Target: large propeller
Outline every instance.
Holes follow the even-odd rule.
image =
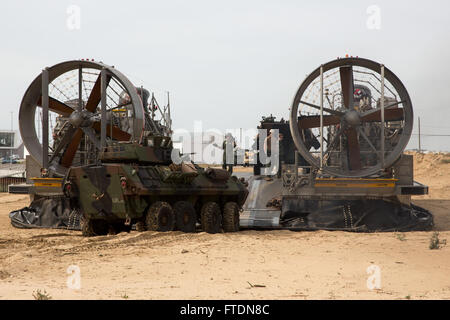
[[[78,150],[83,137],[83,134],[88,137],[97,149],[100,149],[100,144],[95,133],[100,134],[101,128],[101,121],[90,121],[96,114],[97,108],[101,100],[101,76],[99,74],[90,93],[85,106],[80,109],[74,109],[66,104],[52,97],[49,97],[49,110],[68,118],[68,126],[65,130],[49,161],[51,163],[56,159],[58,159],[58,155],[62,152],[60,164],[67,168],[71,166]],[[129,133],[116,126],[107,124],[107,136],[114,140],[123,141],[127,141],[132,137]],[[107,73],[106,80],[106,88],[108,85],[112,76]],[[42,107],[42,95],[38,100],[37,105]]]
[[[19,128],[23,142],[32,157],[44,168],[57,175],[64,175],[71,166],[92,164],[98,157],[100,147],[112,141],[128,141],[141,136],[145,128],[146,115],[142,101],[136,88],[126,76],[114,67],[94,60],[81,59],[65,61],[48,67],[31,82],[22,99],[19,112]],[[101,121],[103,115],[100,107],[102,98],[106,100],[106,129],[103,137]],[[44,102],[43,97],[48,98],[48,114],[43,106]],[[48,136],[53,137],[53,144],[48,141]]]
[[[381,109],[376,109],[363,113],[355,109],[354,96],[354,83],[353,70],[352,66],[343,66],[339,68],[343,109],[339,111],[323,107],[323,111],[332,114],[323,116],[323,127],[342,125],[346,129],[337,132],[334,138],[336,139],[343,134],[346,136],[349,167],[352,170],[359,170],[362,168],[361,161],[361,154],[359,136],[360,134],[370,144],[372,144],[370,140],[360,128],[361,124],[367,122],[381,122]],[[398,121],[404,119],[403,108],[388,109],[396,106],[402,102],[395,102],[385,107],[384,116],[384,121]],[[298,119],[298,123],[299,129],[307,129],[320,127],[320,115],[303,116]],[[301,101],[301,103],[320,110],[320,106],[315,105],[308,102]]]
[[[355,58],[349,59],[339,59],[328,63],[323,71],[338,75],[337,81],[329,80],[330,86],[340,81],[341,106],[337,107],[327,99],[328,103],[321,107],[314,103],[302,100],[303,94],[314,81],[320,75],[319,68],[308,77],[301,86],[291,109],[291,123],[297,122],[297,131],[309,129],[320,128],[321,124],[320,110],[323,110],[323,127],[328,129],[328,133],[326,149],[323,155],[325,163],[330,159],[331,152],[336,151],[343,144],[345,156],[347,160],[347,174],[356,176],[362,171],[367,172],[376,170],[365,170],[367,165],[362,156],[362,152],[366,154],[369,152],[374,153],[380,159],[382,151],[378,150],[373,136],[369,136],[364,129],[373,126],[381,128],[382,114],[382,109],[378,107],[365,109],[360,108],[360,102],[355,95],[355,81],[360,81],[355,75],[354,66],[368,68],[363,71],[356,69],[359,74],[369,75],[379,73],[372,78],[379,82],[380,65],[370,60]],[[409,97],[401,82],[389,71],[388,75],[393,82],[393,87],[401,97],[388,100],[384,107],[384,122],[388,124],[394,122],[404,122],[410,118],[412,113]],[[313,108],[317,110],[315,115],[302,114],[294,116],[292,112],[298,109],[301,105]],[[298,147],[302,134],[296,134],[291,126],[291,131]],[[346,170],[339,169],[333,171],[339,173]],[[371,89],[377,92],[376,85]],[[408,106],[408,110],[404,110],[404,106]],[[298,151],[305,151],[301,147]],[[364,141],[365,147],[361,149]],[[381,138],[381,133],[376,138]],[[309,158],[308,154],[305,158]]]

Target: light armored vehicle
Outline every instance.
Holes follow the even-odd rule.
[[[105,234],[112,228],[118,231],[131,228],[131,224],[136,224],[136,230],[170,231],[175,229],[186,232],[194,232],[198,223],[205,232],[216,233],[221,231],[232,232],[239,230],[239,213],[248,193],[244,183],[224,170],[213,168],[203,168],[193,163],[182,162],[178,164],[171,161],[172,143],[170,137],[150,136],[142,144],[132,143],[120,143],[106,147],[100,158],[102,164],[76,167],[70,167],[63,188],[64,192],[73,202],[72,206],[78,207],[82,212],[83,216],[81,223],[83,234],[87,236]]]

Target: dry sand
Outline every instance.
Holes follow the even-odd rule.
[[[180,233],[134,232],[102,237],[84,238],[77,231],[40,229],[24,230],[11,227],[8,215],[10,211],[28,205],[28,196],[0,194],[0,299],[33,299],[33,292],[37,290],[45,291],[55,299],[287,299],[450,299],[450,243],[437,250],[429,250],[429,243],[433,232],[379,233],[366,234],[345,232],[242,231],[238,233],[212,235],[204,233],[188,234]],[[430,186],[430,194],[414,202],[434,212],[439,239],[450,239],[450,164],[444,159],[450,159],[449,155],[437,154],[417,155],[415,162],[416,179]],[[377,265],[381,272],[381,289],[369,290],[367,286],[367,267]],[[81,288],[77,290],[67,288],[67,269],[72,264],[80,267]]]
[[[429,194],[424,196],[418,197],[418,199],[450,199],[450,153],[432,153],[424,154],[408,152],[414,155],[414,178],[421,183],[429,186]]]

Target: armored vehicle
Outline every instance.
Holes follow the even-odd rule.
[[[198,223],[204,231],[209,233],[226,232],[239,231],[239,213],[246,199],[248,192],[244,183],[224,170],[213,168],[203,168],[191,162],[173,163],[170,156],[174,151],[170,137],[160,136],[148,136],[142,143],[125,142],[105,147],[100,156],[101,164],[73,167],[69,169],[63,188],[64,192],[73,202],[72,206],[78,207],[83,213],[81,224],[83,235],[88,236],[106,234],[112,229],[118,231],[129,229],[133,223],[138,231],[150,230],[159,231],[179,230],[185,232],[194,232]]]

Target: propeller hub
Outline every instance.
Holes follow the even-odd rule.
[[[87,127],[91,125],[92,121],[91,122],[91,117],[92,113],[86,110],[81,111],[75,110],[70,115],[68,120],[71,125],[76,128],[83,127]]]
[[[77,111],[72,112],[68,120],[71,125],[76,128],[81,127],[79,126],[83,123],[84,119],[82,112],[75,110]]]
[[[361,121],[359,113],[355,110],[350,110],[345,113],[344,118],[345,123],[352,127],[356,127],[356,126],[360,125]]]

